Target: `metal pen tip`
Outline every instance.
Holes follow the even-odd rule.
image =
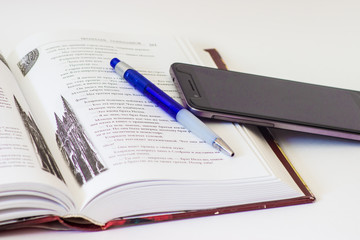
[[[212,145],[213,147],[217,149],[221,152],[222,152],[231,157],[233,157],[235,154],[231,148],[220,138],[216,138]]]

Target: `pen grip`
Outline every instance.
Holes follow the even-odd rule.
[[[207,143],[212,145],[215,140],[216,140],[217,136],[213,131],[209,128],[199,119],[189,111],[187,109],[183,109],[178,112],[178,113],[176,117],[176,120],[183,125],[183,126],[201,139],[205,140]]]

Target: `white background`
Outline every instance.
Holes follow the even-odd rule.
[[[72,0],[53,1],[39,0],[1,0],[0,5],[0,48],[6,56],[19,40],[27,36],[40,31],[75,29],[114,32],[173,34],[186,37],[198,47],[216,47],[222,55],[229,69],[262,75],[360,90],[360,2],[345,0],[331,1],[311,0],[293,1],[191,0],[126,1],[118,0],[84,0],[80,1]],[[278,130],[279,139],[286,153],[317,198],[316,202],[312,204],[191,219],[122,228],[115,228],[102,232],[56,232],[40,230],[23,230],[0,233],[1,239],[108,239],[295,239],[360,239],[360,143]]]

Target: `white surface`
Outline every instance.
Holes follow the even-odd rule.
[[[230,69],[258,74],[360,90],[360,70],[359,66],[360,52],[360,4],[356,1],[313,1],[309,0],[295,1],[244,1],[208,0],[154,1],[88,0],[76,1],[72,0],[52,1],[2,0],[0,9],[1,31],[0,47],[5,54],[23,37],[41,31],[64,29],[84,29],[117,32],[133,32],[174,34],[187,37],[200,47],[217,47]],[[290,207],[247,212],[122,228],[115,228],[102,232],[55,232],[39,230],[24,230],[0,233],[2,239],[102,239],[283,239],[360,239],[360,206],[360,143],[301,134],[279,131],[280,141],[284,144],[284,149],[293,163],[317,198],[317,203]]]

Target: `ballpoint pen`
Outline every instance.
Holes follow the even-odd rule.
[[[170,115],[178,122],[191,132],[198,136],[201,139],[205,141],[221,152],[222,152],[230,156],[234,156],[234,153],[230,147],[219,137],[199,119],[177,102],[160,89],[138,72],[131,67],[125,63],[116,58],[113,58],[110,63],[110,64],[117,74],[118,74],[122,77],[132,85],[140,92],[151,100]]]

